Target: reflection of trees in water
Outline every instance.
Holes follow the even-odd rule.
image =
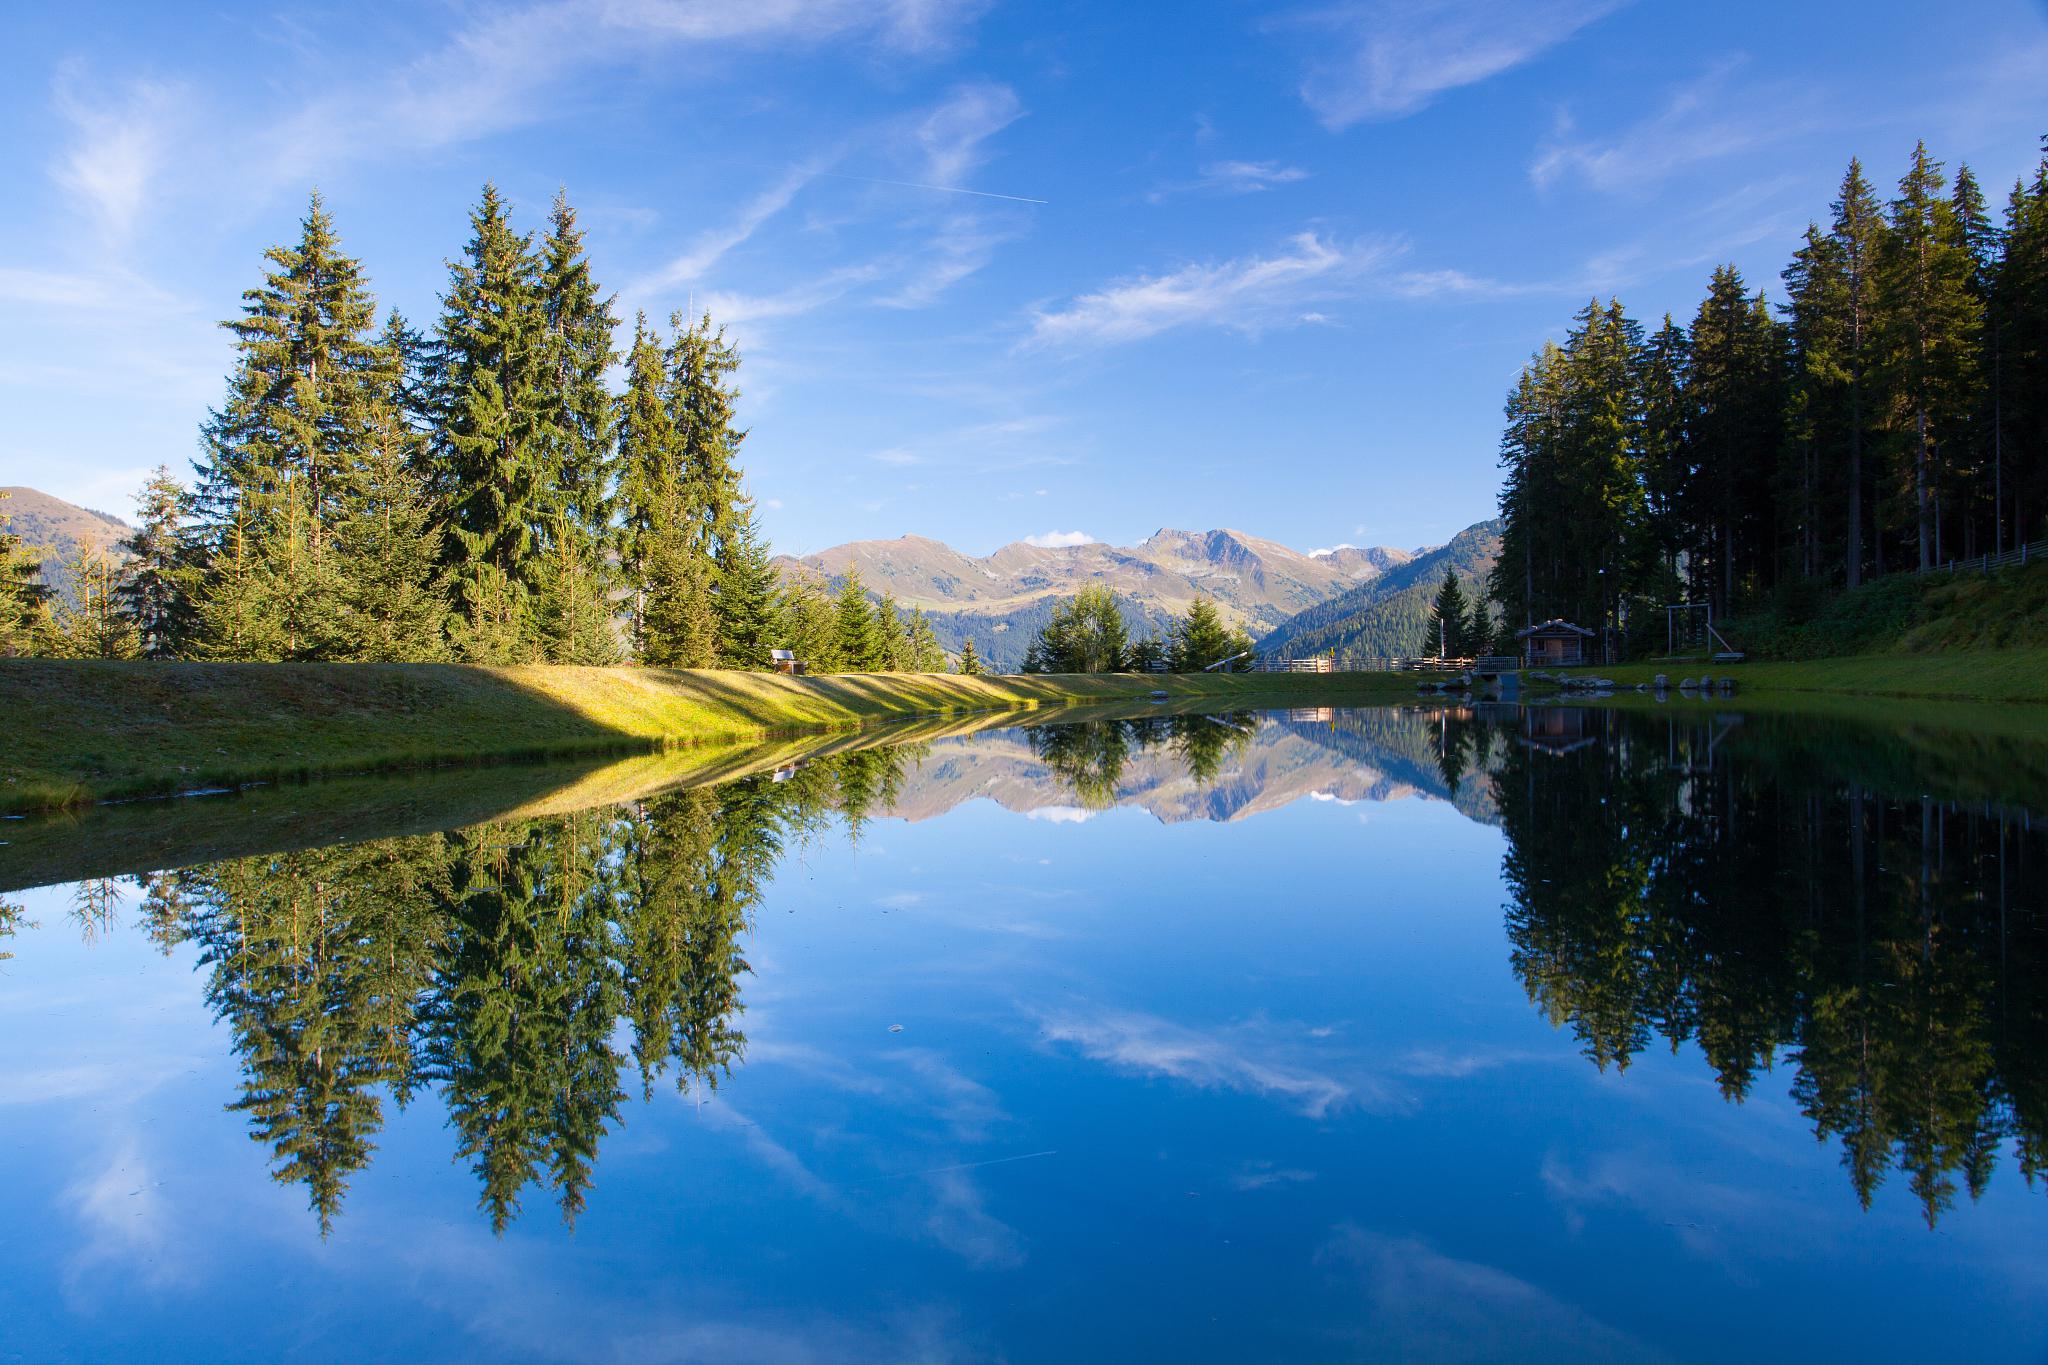
[[[740,943],[783,847],[818,831],[842,801],[850,824],[897,788],[909,749],[851,753],[784,774],[661,795],[626,807],[478,826],[457,831],[224,862],[151,879],[141,917],[164,950],[190,940],[209,970],[208,996],[242,1057],[242,1092],[232,1107],[248,1113],[252,1138],[271,1148],[275,1178],[303,1185],[326,1232],[353,1176],[371,1161],[387,1100],[402,1107],[423,1085],[438,1089],[494,1229],[504,1229],[529,1185],[548,1189],[568,1221],[585,1207],[600,1140],[620,1120],[625,1067],[635,1068],[644,1094],[673,1066],[678,1088],[713,1087],[743,1056],[740,978],[748,969]]]
[[[1035,756],[1072,790],[1080,804],[1087,809],[1105,809],[1115,804],[1126,764],[1136,754],[1160,748],[1172,753],[1196,783],[1205,786],[1214,783],[1226,759],[1242,751],[1257,730],[1257,717],[1247,711],[1222,715],[1146,716],[1132,719],[1067,722],[1031,727],[1023,732]]]
[[[1821,1138],[1837,1141],[1853,1184],[1866,1206],[1890,1167],[1904,1173],[1931,1226],[1962,1186],[1980,1194],[2001,1141],[2012,1138],[2026,1178],[2043,1168],[2048,1096],[2041,1060],[2048,1034],[2042,877],[2048,870],[2048,841],[2027,815],[1887,796],[1762,762],[1715,761],[1706,732],[1672,722],[1643,723],[1593,711],[1584,747],[1517,743],[1501,763],[1495,786],[1509,843],[1506,867],[1513,968],[1552,1023],[1571,1026],[1595,1065],[1623,1067],[1653,1039],[1697,1042],[1729,1099],[1740,1101],[1783,1049],[1797,1067],[1792,1093]]]

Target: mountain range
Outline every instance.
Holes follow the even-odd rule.
[[[923,609],[944,646],[955,651],[968,636],[994,668],[1015,667],[1056,604],[1090,583],[1104,584],[1114,593],[1135,636],[1160,635],[1201,594],[1215,599],[1225,617],[1255,635],[1272,630],[1301,612],[1397,571],[1424,552],[1385,547],[1344,547],[1308,553],[1232,529],[1195,532],[1162,529],[1135,547],[1094,543],[1056,548],[1014,542],[980,558],[922,536],[842,544],[807,556],[777,560],[786,580],[834,590],[852,570],[871,591],[893,595],[901,607]]]
[[[42,578],[62,595],[69,590],[71,561],[82,551],[99,550],[117,554],[117,544],[133,533],[131,526],[111,514],[83,508],[28,486],[0,487],[0,526],[21,538],[25,545],[43,555]]]
[[[1252,633],[1261,652],[1296,657],[1334,653],[1341,662],[1426,653],[1428,609],[1447,567],[1475,591],[1498,554],[1500,524],[1490,520],[1471,526],[1444,545],[1417,549],[1343,546],[1309,553],[1229,528],[1194,533],[1163,528],[1135,547],[1098,543],[1048,548],[1018,541],[978,558],[923,536],[853,542],[776,562],[786,581],[835,590],[854,569],[868,588],[924,610],[942,644],[953,652],[970,636],[991,669],[1014,669],[1057,604],[1091,582],[1110,587],[1136,638],[1163,634],[1200,594],[1214,599],[1227,619]],[[61,592],[68,588],[69,563],[80,550],[113,550],[132,530],[118,517],[77,506],[30,487],[10,487],[0,505],[0,521],[44,556],[44,579]]]

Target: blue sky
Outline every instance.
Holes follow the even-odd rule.
[[[1130,544],[1158,527],[1232,526],[1299,546],[1436,543],[1492,510],[1500,403],[1520,363],[1590,295],[1616,293],[1640,317],[1690,312],[1713,264],[1726,260],[1769,287],[1853,152],[1888,186],[1918,136],[1949,164],[1969,160],[2000,202],[2048,129],[2048,8],[2037,0],[1694,5],[1610,0],[1370,0],[1322,5],[954,3],[937,0],[566,0],[476,5],[176,6],[84,2],[11,7],[0,52],[0,477],[123,514],[148,467],[186,464],[229,359],[218,328],[318,184],[383,301],[427,322],[481,182],[494,178],[533,226],[560,185],[582,212],[598,274],[626,314],[708,306],[742,341],[749,481],[781,550],[916,532],[976,551],[1058,532]]]

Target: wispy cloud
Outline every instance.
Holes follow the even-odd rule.
[[[747,4],[705,4],[692,0],[545,0],[541,3],[480,8],[477,19],[440,48],[394,70],[386,77],[315,101],[277,127],[271,141],[273,172],[295,182],[363,148],[432,148],[457,144],[571,113],[600,86],[573,79],[589,71],[672,53],[701,54],[737,49],[864,43],[898,57],[928,55],[948,48],[984,6],[977,3],[946,5],[927,0],[760,0]]]
[[[1241,194],[1260,192],[1309,179],[1309,172],[1301,168],[1268,161],[1258,162],[1232,160],[1212,163],[1200,167],[1194,179],[1161,187],[1147,196],[1150,202],[1158,203],[1176,195],[1192,193]]]
[[[1051,530],[1046,532],[1026,537],[1023,543],[1040,548],[1069,548],[1096,542],[1096,537],[1079,530],[1067,531]]]
[[[1561,114],[1556,130],[1539,148],[1529,168],[1530,181],[1544,189],[1569,176],[1602,192],[1645,191],[1702,162],[1730,157],[1805,132],[1819,111],[1815,94],[1793,89],[1737,90],[1733,79],[1746,62],[1731,57],[1702,76],[1677,88],[1657,113],[1608,138],[1579,138],[1569,114]]]
[[[1221,326],[1249,334],[1326,319],[1307,311],[1309,304],[1354,293],[1366,276],[1398,254],[1397,244],[1379,241],[1341,242],[1305,231],[1288,239],[1278,251],[1220,262],[1191,264],[1171,273],[1126,279],[1080,297],[1065,307],[1035,314],[1029,341],[1039,345],[1082,347],[1140,340],[1171,329],[1188,326]]]
[[[995,82],[984,82],[958,87],[920,122],[915,139],[924,152],[923,178],[940,187],[956,186],[985,161],[983,143],[1023,115],[1023,107],[1012,88]]]
[[[59,69],[56,87],[56,109],[74,128],[75,138],[50,169],[53,177],[103,238],[118,244],[129,238],[154,181],[159,180],[171,124],[184,95],[179,86],[147,81],[134,83],[123,90],[110,91],[102,84],[89,81],[80,68],[71,63]]]
[[[1297,17],[1295,23],[1316,33],[1321,48],[1335,48],[1333,55],[1312,58],[1301,88],[1302,96],[1326,126],[1336,131],[1364,121],[1398,118],[1420,110],[1446,91],[1479,83],[1532,60],[1623,5],[1628,0],[1363,0]]]
[[[879,463],[895,466],[905,466],[920,463],[920,457],[913,451],[899,447],[892,447],[871,453],[870,458]]]
[[[625,292],[634,298],[658,296],[681,285],[701,281],[727,253],[745,243],[759,228],[787,208],[814,173],[799,168],[751,198],[730,222],[700,234],[685,250],[656,271],[630,285]]]

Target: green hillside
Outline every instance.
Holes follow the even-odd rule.
[[[1427,552],[1369,582],[1292,617],[1257,643],[1260,653],[1304,657],[1334,653],[1340,665],[1376,658],[1411,657],[1426,652],[1429,610],[1447,567],[1458,575],[1470,596],[1482,595],[1482,581],[1491,568],[1499,551],[1501,523],[1495,519],[1469,527],[1443,546]]]

